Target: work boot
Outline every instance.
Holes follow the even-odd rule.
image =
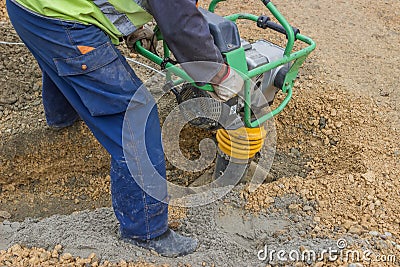
[[[82,121],[82,120],[78,115],[78,117],[73,120],[72,120],[68,122],[56,125],[47,125],[49,129],[56,132],[69,127],[73,125],[77,122]]]
[[[123,240],[134,245],[144,248],[154,250],[159,254],[166,257],[176,257],[183,256],[189,254],[193,252],[197,249],[198,245],[198,240],[194,238],[186,237],[179,234],[170,229],[169,229],[163,234],[153,239],[146,240],[123,238]]]

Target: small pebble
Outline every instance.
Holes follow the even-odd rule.
[[[298,158],[299,156],[300,158],[301,154],[299,150],[299,149],[292,147],[290,150],[290,152],[293,156]]]
[[[9,212],[5,211],[0,211],[0,218],[6,219],[10,219],[11,218],[11,214]]]
[[[368,171],[368,172],[361,175],[366,181],[371,183],[374,182],[376,177],[375,176],[374,172],[370,171]]]
[[[303,237],[306,236],[306,232],[304,231],[300,231],[298,232],[299,236]]]
[[[385,232],[384,235],[388,237],[392,237],[392,233],[388,232]]]
[[[63,260],[67,261],[72,259],[73,258],[72,254],[68,253],[66,253],[62,255],[61,258]]]
[[[321,117],[319,121],[319,129],[324,129],[326,127],[327,121],[325,117]]]
[[[314,208],[308,205],[306,205],[303,207],[303,211],[308,212],[308,211],[312,211],[313,209]]]
[[[376,231],[371,231],[368,233],[372,236],[377,236],[380,234]]]

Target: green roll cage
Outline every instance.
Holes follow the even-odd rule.
[[[269,0],[262,0],[264,5],[284,28],[287,39],[286,47],[285,48],[283,58],[273,61],[249,71],[247,67],[245,53],[242,47],[224,54],[227,64],[240,73],[244,79],[244,120],[246,127],[253,128],[259,127],[263,123],[281,112],[286,106],[292,98],[292,90],[300,67],[303,63],[308,55],[315,49],[316,45],[312,39],[299,33],[295,34],[292,27],[285,18]],[[283,101],[273,110],[257,119],[252,120],[251,115],[251,79],[259,75],[289,62],[293,62],[285,77],[281,90],[286,95]],[[159,65],[164,67],[167,71],[166,80],[175,86],[185,83],[191,83],[202,90],[213,91],[212,86],[208,84],[203,86],[197,86],[189,75],[182,69],[169,62],[165,62],[164,59],[144,48],[138,40],[135,45],[138,53]],[[241,13],[225,16],[225,18],[236,23],[237,19],[243,19],[257,22],[259,17],[251,14]],[[164,57],[169,59],[170,51],[157,26],[154,30],[158,40],[163,40]],[[298,51],[292,52],[296,40],[306,43],[308,46]],[[218,3],[225,0],[212,0],[207,10],[213,13]],[[177,75],[178,79],[172,80],[172,74]]]

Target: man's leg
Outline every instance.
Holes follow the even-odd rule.
[[[120,224],[122,236],[134,244],[153,249],[166,256],[177,256],[192,252],[197,246],[197,241],[176,234],[168,229],[167,218],[168,211],[164,156],[161,144],[161,136],[157,112],[154,101],[146,90],[138,90],[141,83],[118,50],[110,42],[109,38],[98,28],[77,23],[45,18],[31,13],[7,0],[8,12],[15,29],[37,60],[42,69],[69,102],[73,108],[86,123],[96,137],[112,156],[111,176],[113,207]],[[130,108],[133,112],[127,120],[130,126],[126,135],[126,141],[133,149],[125,152],[122,145],[122,132],[127,106],[134,95]],[[79,44],[95,48],[90,52],[83,55],[77,47]],[[153,183],[151,177],[156,177],[158,184]],[[125,157],[126,153],[129,157],[129,163]]]
[[[42,100],[44,108],[47,124],[52,128],[56,129],[60,129],[72,125],[75,121],[79,119],[79,116],[75,110],[70,104],[47,73],[42,71]]]

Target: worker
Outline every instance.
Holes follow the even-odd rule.
[[[175,58],[181,63],[199,61],[223,63],[223,58],[213,41],[207,22],[196,7],[196,0],[71,0],[65,1],[43,0],[6,0],[7,8],[11,22],[20,37],[37,61],[42,72],[42,97],[46,119],[49,126],[58,129],[72,125],[77,119],[82,119],[111,156],[111,193],[113,210],[119,222],[120,237],[127,242],[145,248],[154,250],[162,256],[175,257],[192,253],[198,246],[198,240],[180,234],[168,228],[168,198],[164,154],[162,146],[159,120],[154,98],[150,94],[116,47],[125,37],[140,37],[143,33],[142,26],[154,18]],[[243,83],[239,77],[224,64],[215,64],[204,68],[192,69],[190,74],[213,84],[217,95],[226,100],[241,89]],[[134,114],[129,120],[132,132],[130,143],[133,153],[129,159],[129,168],[124,154],[122,132],[126,111],[128,106]],[[154,174],[154,169],[163,180],[155,185],[148,181]],[[142,187],[147,183],[155,188],[156,194],[151,194]],[[235,88],[226,92],[224,85]],[[143,43],[151,43],[151,40],[143,40]],[[145,156],[152,164],[146,164]]]

